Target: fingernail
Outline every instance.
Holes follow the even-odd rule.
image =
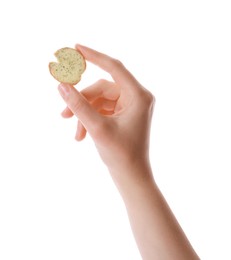
[[[84,53],[84,52],[86,48],[86,47],[80,44],[76,44],[75,47],[75,48],[81,52],[83,55]]]
[[[83,47],[84,49],[84,46],[78,43],[75,45],[76,48],[81,47],[79,48]]]
[[[65,98],[69,95],[70,89],[69,91],[69,86],[65,84],[61,84],[63,83],[59,84],[58,89],[62,97]]]

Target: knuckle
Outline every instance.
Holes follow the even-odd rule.
[[[107,80],[105,79],[100,79],[97,81],[97,85],[105,85],[107,82]]]
[[[152,106],[150,107],[154,106],[154,105],[156,101],[155,97],[150,91],[146,90],[143,92],[143,95],[141,95],[143,102],[148,106]]]
[[[112,58],[111,63],[111,68],[112,72],[115,71],[119,70],[124,68],[124,66],[122,62],[120,60]]]
[[[80,112],[83,108],[83,105],[81,100],[79,99],[74,100],[71,104],[70,103],[71,109],[75,114]]]
[[[149,91],[145,89],[146,90],[142,90],[142,91],[139,95],[139,96],[138,100],[141,113],[146,113],[151,115],[153,113],[155,102],[155,96]]]
[[[149,105],[153,106],[154,105],[156,101],[155,97],[152,93],[148,91],[147,96],[147,100]]]
[[[117,59],[113,59],[114,66],[117,67],[123,67],[123,63],[119,60]]]

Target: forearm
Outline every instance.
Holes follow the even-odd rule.
[[[173,214],[161,193],[152,177],[152,172],[150,166],[146,163],[138,165],[134,163],[123,172],[120,168],[119,177],[123,176],[123,178],[118,179],[115,170],[111,172],[114,180],[120,192],[125,204],[132,229],[138,246],[143,259],[145,260],[162,259],[166,260],[169,259],[186,260],[184,259],[190,260],[199,259]],[[133,174],[137,178],[130,178]]]

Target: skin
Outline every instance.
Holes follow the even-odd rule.
[[[151,121],[155,102],[154,96],[138,82],[135,78],[124,66],[121,62],[106,55],[81,45],[76,45],[76,49],[80,51],[84,56],[86,60],[98,66],[112,76],[113,81],[100,80],[85,89],[80,94],[73,86],[66,84],[60,84],[58,88],[61,95],[66,103],[67,107],[62,113],[63,118],[68,118],[74,115],[78,118],[78,125],[76,133],[76,140],[80,141],[84,139],[87,131],[93,140],[98,151],[122,197],[125,204],[133,233],[143,260],[152,260],[156,259],[173,260],[190,260],[199,259],[159,189],[155,181],[150,164],[149,157],[149,141]]]

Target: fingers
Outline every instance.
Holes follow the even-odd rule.
[[[80,121],[78,121],[76,134],[75,139],[78,141],[80,141],[84,139],[86,135],[87,131],[86,130]]]
[[[95,109],[95,110],[99,111],[102,109],[108,110],[112,110],[115,105],[116,100],[119,98],[120,93],[120,89],[115,84],[115,83],[105,80],[101,79],[92,85],[88,87],[81,91],[81,93],[87,100]],[[73,116],[73,113],[67,106],[61,114],[64,118],[69,118]]]
[[[101,111],[115,112],[114,111],[116,105],[116,102],[114,101],[107,100],[102,98],[100,98],[96,100],[92,103],[92,105],[96,111],[100,112]]]
[[[81,91],[81,92],[88,101],[91,102],[100,97],[102,97],[109,100],[117,100],[120,94],[120,89],[119,87],[115,85],[115,83],[102,79],[92,85],[88,87]]]
[[[114,110],[115,108],[116,102],[108,100],[98,99],[92,103],[92,107],[101,114],[104,115],[110,115],[114,114]],[[78,120],[77,128],[75,138],[78,141],[82,141],[86,136],[87,131],[86,130],[82,123]],[[68,108],[70,107],[66,107],[62,113],[62,116],[65,118],[69,118],[73,116],[73,112]]]
[[[77,44],[76,49],[80,51],[86,59],[87,60],[98,66],[110,74],[116,83],[120,85],[121,87],[126,88],[136,88],[140,86],[140,85],[133,75],[127,70],[121,62],[111,57],[99,52],[84,46]]]
[[[102,115],[110,115],[114,114],[114,110],[116,105],[116,102],[118,98],[120,93],[120,89],[116,86],[115,87],[115,83],[107,81],[108,80],[99,80],[94,84],[88,87],[81,91],[81,94],[86,98],[88,102],[94,109],[95,110]],[[83,140],[85,137],[87,132],[85,128],[79,120],[78,123],[75,139],[79,141]],[[69,118],[73,116],[73,113],[71,109],[67,106],[61,114],[64,118]]]
[[[68,108],[70,107],[66,107],[61,114],[63,116],[61,117],[68,118],[69,118],[73,116],[73,112]]]
[[[74,87],[68,84],[60,84],[58,88],[58,89],[60,93],[67,105],[74,115],[76,115],[90,134],[93,134],[95,126],[99,124],[103,119],[98,112],[94,110],[94,109],[87,101],[83,96],[82,94],[77,91]]]
[[[94,109],[102,114],[110,114],[110,115],[114,113],[115,105],[116,107],[116,102],[114,101],[106,100],[102,98],[98,98],[100,99],[95,100],[91,105]],[[71,118],[73,116],[73,112],[68,108],[70,107],[66,107],[62,112],[61,114],[63,118]]]

